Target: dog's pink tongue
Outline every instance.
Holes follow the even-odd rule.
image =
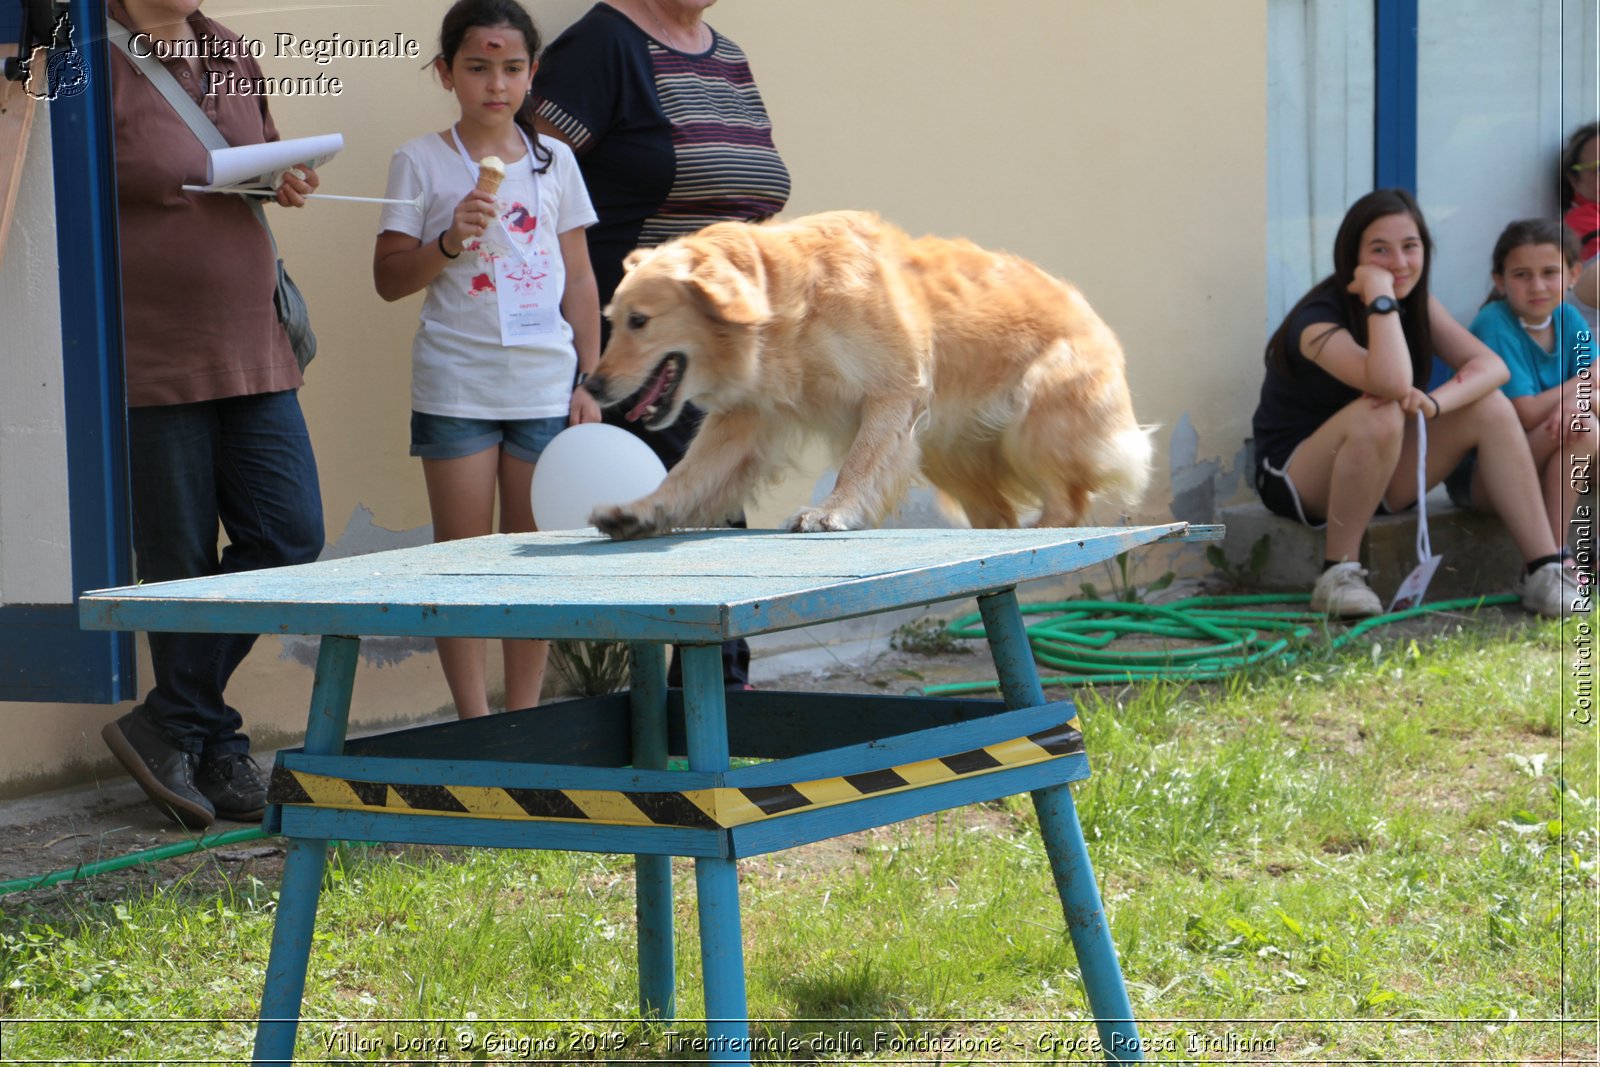
[[[671,366],[670,361],[663,363],[648,392],[635,407],[628,412],[625,417],[629,421],[638,421],[647,409],[659,399],[667,389],[670,380]]]

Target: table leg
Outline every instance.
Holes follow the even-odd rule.
[[[327,840],[289,839],[253,1056],[253,1064],[292,1063],[316,911],[325,867]],[[359,649],[359,639],[325,636],[321,639],[304,748],[307,753],[334,755],[342,752]]]
[[[710,1061],[749,1063],[749,1036],[736,861],[720,858],[696,858],[695,865]],[[684,689],[689,764],[693,771],[726,771],[730,763],[720,645],[679,646],[684,659]]]
[[[1041,830],[1103,1049],[1110,1060],[1124,1062],[1143,1061],[1137,1028],[1069,786],[1064,784],[1033,792]],[[1014,589],[979,597],[980,610],[1006,705],[1012,709],[1035,706],[1045,702]]]
[[[253,1064],[292,1064],[317,904],[325,868],[327,841],[291,838],[287,843],[285,861],[254,1050]]]
[[[641,1016],[667,1021],[675,1017],[673,897],[670,855],[636,855],[636,918]],[[640,768],[665,769],[668,764],[665,648],[658,644],[634,643],[630,644],[633,765]]]

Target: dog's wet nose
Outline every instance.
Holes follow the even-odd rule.
[[[604,405],[606,401],[606,394],[608,382],[605,377],[592,373],[584,382],[584,387],[597,402]]]

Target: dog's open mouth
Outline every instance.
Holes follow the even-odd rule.
[[[658,365],[652,377],[639,395],[639,401],[626,415],[626,419],[631,422],[643,419],[646,425],[656,429],[662,423],[658,422],[671,413],[675,394],[682,381],[683,372],[686,361],[682,353],[674,352],[668,354]]]

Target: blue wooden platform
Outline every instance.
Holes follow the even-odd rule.
[[[977,801],[1031,792],[1102,1046],[1139,1060],[1137,1031],[1068,786],[1090,772],[1071,702],[1046,702],[1038,681],[1013,589],[1021,582],[1058,576],[1156,541],[1218,539],[1221,528],[1178,525],[1040,530],[896,530],[825,534],[716,530],[622,543],[576,532],[494,536],[271,570],[94,592],[80,598],[84,628],[322,634],[304,749],[281,753],[273,770],[266,823],[290,841],[254,1053],[256,1063],[291,1063],[328,841],[350,839],[614,852],[636,855],[641,1015],[666,1020],[675,1012],[670,856],[694,856],[708,1035],[718,1061],[749,1062],[737,860]],[[626,693],[345,742],[360,637],[397,635],[598,639],[630,642],[633,687]],[[723,691],[719,647],[724,640],[976,595],[1001,683],[1004,701]],[[681,646],[683,691],[667,690],[665,644]],[[687,757],[689,770],[667,770],[672,755]],[[733,770],[734,755],[765,761]]]
[[[1075,570],[1185,529],[1182,523],[1162,527],[1055,530],[877,530],[830,534],[714,530],[624,543],[580,533],[497,535],[284,568],[119,589],[82,598],[79,615],[85,628],[391,636],[547,637],[565,639],[686,642],[726,640],[871,614],[900,607],[965,597]]]

